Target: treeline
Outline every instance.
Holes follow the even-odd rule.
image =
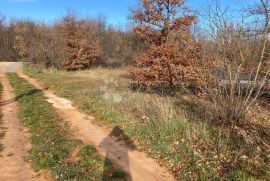
[[[7,21],[2,15],[0,18],[0,61],[26,61],[41,69],[53,67],[63,69],[83,69],[88,68],[90,64],[92,65],[116,67],[123,66],[131,63],[131,58],[143,48],[143,44],[134,33],[128,30],[110,25],[106,22],[106,18],[99,16],[95,18],[83,17],[69,11],[65,16],[51,24],[47,24],[40,22],[36,22],[29,19],[15,19]]]
[[[194,92],[209,98],[214,103],[213,119],[228,124],[235,124],[245,118],[250,108],[259,96],[264,93],[270,81],[270,58],[269,23],[270,17],[268,0],[257,0],[256,4],[240,11],[244,16],[231,18],[231,11],[220,6],[219,0],[213,0],[212,6],[207,7],[205,11],[200,14],[201,19],[203,19],[200,34],[196,26],[200,19],[199,15],[186,6],[186,0],[138,0],[138,5],[130,10],[130,18],[132,25],[131,30],[124,30],[108,25],[103,17],[93,18],[81,17],[72,12],[68,12],[65,16],[50,25],[29,20],[13,20],[6,22],[1,17],[0,26],[0,56],[2,61],[26,61],[39,68],[48,68],[52,67],[69,70],[79,70],[86,69],[94,65],[100,65],[113,67],[124,66],[130,64],[134,65],[131,72],[140,89],[151,91],[165,91],[174,94],[179,88],[183,88],[189,92]]]

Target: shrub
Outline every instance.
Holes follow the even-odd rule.
[[[136,79],[140,84],[145,86],[148,88],[157,88],[163,86],[169,86],[170,88],[181,85],[189,86],[192,85],[197,85],[199,80],[198,73],[199,69],[195,66],[197,65],[191,61],[190,57],[181,51],[178,51],[178,47],[176,42],[170,42],[157,46],[153,46],[149,48],[146,52],[139,55],[134,58],[135,63],[138,67],[132,71]]]
[[[187,9],[184,5],[185,1],[184,0],[178,1],[154,0],[141,0],[138,6],[131,11],[132,15],[131,18],[135,23],[133,30],[138,35],[146,42],[150,45],[150,48],[143,53],[135,57],[134,61],[136,65],[136,69],[132,71],[139,84],[147,87],[148,88],[155,88],[163,86],[167,87],[168,85],[170,92],[172,87],[179,85],[186,86],[197,84],[198,76],[198,70],[195,61],[197,58],[197,47],[194,43],[190,35],[189,27],[193,24],[196,18],[194,15],[189,15]]]
[[[84,69],[89,67],[91,63],[99,57],[100,53],[100,46],[94,31],[90,31],[92,39],[89,42],[83,35],[82,28],[86,22],[82,19],[78,21],[75,15],[69,13],[67,16],[63,17],[62,31],[62,35],[65,43],[66,59],[63,64],[64,67],[69,70]]]

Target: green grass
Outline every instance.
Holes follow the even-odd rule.
[[[121,172],[114,170],[110,162],[108,162],[106,158],[102,157],[93,146],[85,145],[79,140],[75,140],[70,137],[68,126],[55,112],[51,104],[47,102],[42,93],[29,84],[24,80],[20,78],[15,74],[9,74],[8,76],[11,83],[16,91],[18,104],[20,110],[19,114],[22,121],[29,129],[30,133],[30,138],[32,147],[27,157],[31,162],[34,169],[48,169],[50,172],[52,177],[59,180],[125,180],[124,175],[117,174]],[[73,155],[74,149],[76,152],[76,156],[70,156]]]
[[[255,180],[259,179],[266,180],[270,180],[269,169],[269,161],[267,149],[264,145],[248,140],[241,135],[231,136],[230,131],[225,128],[215,126],[207,122],[207,115],[203,114],[204,111],[200,104],[193,101],[187,100],[182,97],[165,97],[141,92],[133,91],[129,88],[130,79],[128,73],[122,69],[104,69],[100,68],[88,71],[74,72],[62,72],[58,71],[43,73],[38,73],[27,66],[25,72],[29,75],[38,79],[47,87],[51,88],[60,96],[73,100],[76,105],[86,113],[96,116],[97,124],[109,126],[119,126],[124,132],[134,143],[137,148],[144,151],[164,165],[180,180]],[[265,138],[261,138],[268,144],[270,143],[270,135]]]

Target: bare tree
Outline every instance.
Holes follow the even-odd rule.
[[[206,30],[210,32],[209,41],[212,42],[214,48],[212,51],[212,62],[211,62],[213,70],[212,72],[215,78],[214,82],[205,79],[204,84],[205,89],[214,103],[215,113],[219,121],[225,124],[235,125],[239,125],[244,118],[245,118],[251,107],[262,93],[267,84],[269,72],[269,56],[267,59],[266,52],[267,42],[269,42],[268,32],[269,30],[269,5],[268,0],[260,0],[258,7],[263,18],[261,26],[255,26],[251,25],[250,18],[237,21],[231,19],[227,8],[222,10],[219,5],[218,1],[215,1],[215,7],[209,7],[206,16],[204,16],[207,26]]]

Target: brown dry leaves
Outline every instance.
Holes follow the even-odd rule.
[[[198,71],[192,63],[189,58],[185,53],[178,51],[178,47],[176,42],[169,42],[159,46],[153,46],[146,51],[146,52],[141,54],[134,58],[135,64],[136,62],[137,68],[133,72],[138,82],[148,87],[156,87],[161,86],[168,83],[171,85],[176,85],[180,83],[184,85],[194,84],[198,79]]]
[[[67,57],[63,64],[64,67],[69,70],[84,69],[89,67],[91,63],[97,59],[100,55],[101,51],[100,45],[96,35],[93,30],[91,33],[92,40],[87,42],[87,40],[83,35],[82,29],[86,21],[82,20],[77,20],[75,16],[73,15],[68,15],[63,18],[62,33],[66,47],[65,49],[67,56]]]
[[[200,48],[190,35],[189,26],[193,24],[196,18],[194,15],[189,15],[190,11],[185,5],[184,7],[185,0],[141,0],[137,8],[133,9],[131,19],[135,22],[136,26],[132,29],[140,38],[149,44],[149,49],[134,58],[134,61],[137,67],[132,72],[139,84],[143,85],[148,88],[154,88],[166,85],[171,87],[181,85],[181,86],[198,85],[200,84],[200,73],[202,72],[199,67],[198,61],[200,56]]]
[[[180,30],[180,28],[184,26],[187,27],[193,24],[196,18],[194,15],[189,15],[190,10],[185,6],[184,7],[185,0],[141,0],[138,6],[131,10],[131,19],[134,21],[136,25],[133,30],[137,34],[145,41],[156,44],[160,45],[166,42],[171,38],[169,38],[170,34],[174,33]],[[184,14],[181,16],[178,14]]]

